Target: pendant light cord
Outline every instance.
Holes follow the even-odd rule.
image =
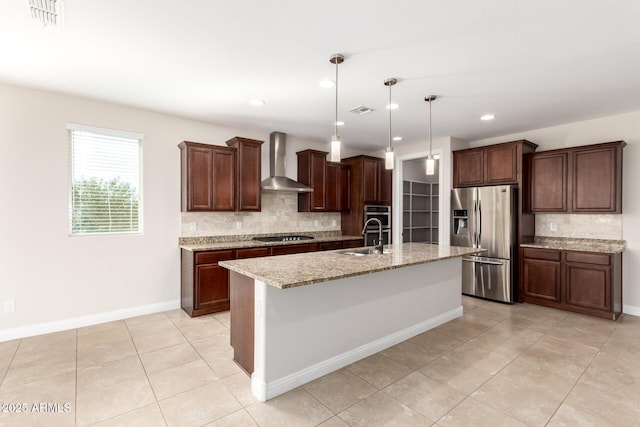
[[[391,110],[392,110],[391,105],[391,100],[392,98],[391,93],[391,89],[392,85],[390,82],[389,87],[389,149],[391,149],[392,139],[392,130],[391,125],[392,127]]]
[[[337,138],[338,136],[338,66],[339,62],[336,58],[335,65],[335,89],[336,87],[335,94],[335,123],[334,121],[335,129],[335,134]]]
[[[433,155],[432,154],[432,130],[431,111],[431,104],[432,100],[430,96],[429,101],[429,156]]]

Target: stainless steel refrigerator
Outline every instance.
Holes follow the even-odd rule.
[[[481,256],[471,256],[462,258],[462,294],[511,303],[515,300],[515,282],[514,278],[516,250],[517,210],[517,186],[500,186],[461,188],[452,190],[451,205],[451,245],[487,249]]]

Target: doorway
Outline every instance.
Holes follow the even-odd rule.
[[[426,157],[403,161],[402,174],[402,242],[418,242],[435,244],[439,243],[440,210],[439,159],[436,159],[435,175],[426,175]]]

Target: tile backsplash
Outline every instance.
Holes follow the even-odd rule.
[[[181,212],[181,237],[216,236],[251,234],[282,233],[294,233],[341,230],[341,214],[333,212],[329,213],[306,213],[298,212],[298,194],[291,192],[262,192],[262,212]],[[240,228],[237,228],[239,222]]]
[[[622,240],[622,215],[618,214],[535,214],[535,236],[558,237],[583,238],[614,240]]]

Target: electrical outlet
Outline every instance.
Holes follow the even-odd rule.
[[[549,227],[551,231],[556,231],[557,229],[557,224],[555,223],[551,223],[550,222]]]
[[[334,221],[333,219],[331,225],[333,226],[337,226],[337,222],[334,218]]]
[[[242,228],[242,222],[240,221],[236,221],[235,225],[238,230]]]
[[[314,220],[314,226],[317,227],[319,226],[319,222],[318,220]]]
[[[6,313],[11,313],[15,312],[15,300],[11,300],[7,301],[4,301],[3,306],[3,312]]]
[[[197,224],[195,222],[191,222],[190,224],[189,222],[189,231],[196,231],[197,229]]]

